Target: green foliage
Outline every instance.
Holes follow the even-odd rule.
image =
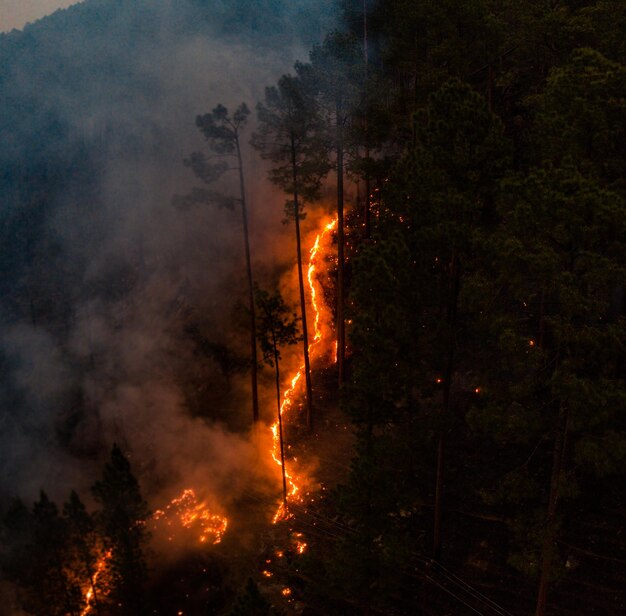
[[[266,88],[264,101],[257,104],[258,129],[253,136],[252,145],[260,152],[261,157],[275,163],[269,174],[269,180],[289,195],[297,194],[300,201],[313,201],[319,198],[322,178],[329,172],[328,153],[329,146],[322,132],[323,120],[308,79],[284,75],[275,86]],[[288,204],[287,213],[294,208]]]
[[[537,109],[534,142],[537,164],[526,173],[510,174],[503,182],[497,209],[503,222],[489,244],[499,296],[486,331],[495,344],[493,350],[500,365],[486,367],[482,378],[485,392],[468,417],[473,428],[484,430],[516,459],[521,469],[503,476],[498,490],[482,492],[490,505],[523,503],[512,515],[513,547],[508,561],[529,575],[537,572],[541,561],[554,561],[553,577],[559,577],[558,560],[550,547],[560,531],[559,515],[548,525],[540,509],[550,502],[578,502],[583,496],[581,485],[617,472],[624,455],[626,436],[622,420],[624,408],[622,356],[626,337],[625,323],[613,309],[615,289],[624,284],[625,268],[626,206],[616,171],[620,164],[619,116],[623,114],[623,68],[591,50],[577,50],[566,65],[554,70],[548,79],[545,92],[534,100]],[[563,451],[558,455],[557,442],[566,442]],[[519,481],[532,476],[532,483]]]
[[[357,87],[363,82],[364,70],[362,53],[353,34],[335,31],[328,34],[321,45],[314,46],[309,55],[311,64],[295,64],[298,74],[312,80],[316,92],[320,97],[322,101],[329,109],[329,113],[340,114],[345,113],[356,104],[358,93]],[[335,120],[344,122],[343,117]]]
[[[626,139],[623,117],[626,112],[624,93],[626,89],[626,67],[605,57],[594,49],[577,49],[566,64],[552,71],[548,79],[545,92],[537,97],[538,109],[536,124],[536,152],[540,159],[558,166],[573,165],[583,174],[595,176],[610,185],[623,180],[623,144]]]

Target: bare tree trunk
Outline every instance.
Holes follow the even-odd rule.
[[[100,616],[101,612],[96,589],[94,577],[90,572],[89,574],[90,584],[92,592],[93,600],[93,606],[96,613]]]
[[[365,194],[364,225],[364,235],[367,240],[371,235],[370,196],[371,189],[370,182],[369,170],[367,170],[365,176]],[[368,49],[367,9],[367,0],[363,0],[363,39],[364,57],[365,79],[365,91],[368,92],[368,68],[369,64]],[[368,99],[366,100],[365,117],[365,155],[366,161],[369,161],[370,152],[369,141],[369,130],[367,108]]]
[[[565,455],[568,424],[568,410],[562,401],[559,407],[559,413],[554,445],[552,474],[545,527],[546,532],[542,550],[542,563],[535,616],[545,616],[547,604],[547,596],[552,566],[552,557],[556,536],[556,530],[555,525],[560,485]]]
[[[313,410],[312,393],[311,376],[309,356],[308,333],[306,315],[306,307],[302,264],[300,226],[300,217],[298,197],[296,154],[295,143],[292,135],[291,142],[291,149],[293,181],[294,213],[295,221],[297,252],[297,262],[302,323],[303,342],[304,364],[306,392],[306,416],[307,426],[310,431],[313,429]]]
[[[259,418],[258,383],[258,367],[256,337],[256,324],[252,270],[250,250],[247,209],[243,168],[239,140],[237,135],[236,140],[236,146],[239,169],[240,190],[242,211],[243,233],[244,237],[248,291],[250,323],[250,348],[252,404],[253,422],[258,422]]]
[[[337,300],[337,357],[339,385],[341,386],[345,379],[345,329],[344,306],[344,198],[343,175],[344,158],[343,145],[343,107],[340,95],[336,101],[336,137],[337,159],[337,179],[338,253]]]
[[[451,286],[447,312],[447,321],[449,325],[451,338],[449,345],[446,369],[444,376],[443,409],[446,418],[450,417],[451,409],[451,389],[456,347],[456,322],[459,292],[460,288],[460,267],[458,255],[454,252],[451,263]],[[444,480],[445,448],[445,432],[442,428],[439,433],[437,455],[437,461],[434,516],[433,545],[433,559],[437,561],[441,560],[442,534],[442,508]]]
[[[282,475],[283,497],[283,503],[286,510],[287,506],[287,493],[286,474],[284,452],[284,446],[282,420],[281,406],[279,366],[279,356],[274,332],[272,332],[272,337],[274,353],[276,380],[277,410],[278,418],[278,427],[281,465]]]
[[[537,344],[538,348],[543,348],[544,343],[545,321],[545,303],[546,289],[545,284],[542,287],[539,310],[539,324],[538,339]]]

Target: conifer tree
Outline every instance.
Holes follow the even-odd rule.
[[[175,205],[185,208],[198,203],[209,203],[232,210],[238,202],[241,207],[242,223],[248,292],[248,306],[250,321],[250,354],[252,413],[254,422],[259,421],[259,411],[257,374],[258,364],[257,357],[253,287],[254,287],[251,257],[246,190],[241,144],[241,138],[250,112],[246,104],[242,103],[231,117],[226,107],[220,104],[209,113],[196,117],[196,124],[204,135],[212,153],[209,157],[199,152],[193,153],[190,158],[185,160],[185,165],[191,168],[195,175],[207,185],[211,186],[229,170],[237,170],[239,187],[238,197],[233,197],[209,188],[197,188],[188,196],[175,199]],[[236,161],[233,167],[230,162],[231,158]]]
[[[451,418],[452,402],[452,386],[459,358],[459,306],[464,277],[471,274],[480,265],[472,258],[477,252],[474,247],[483,241],[495,223],[494,203],[497,179],[503,172],[507,154],[507,146],[500,121],[488,109],[485,101],[467,85],[457,80],[450,80],[430,96],[428,106],[418,117],[417,143],[410,169],[404,168],[411,178],[409,186],[400,184],[396,192],[400,217],[404,209],[416,240],[421,237],[418,260],[433,273],[433,289],[440,302],[439,313],[445,315],[443,320],[434,312],[427,319],[436,319],[425,327],[437,334],[438,342],[431,367],[437,373],[442,392],[443,417]],[[441,556],[441,527],[445,458],[445,430],[441,429],[438,436],[433,543],[433,554],[436,560]],[[402,192],[406,205],[401,205]]]
[[[532,99],[535,125],[531,140],[535,163],[528,173],[514,173],[505,179],[497,205],[503,223],[492,241],[493,287],[499,291],[492,306],[478,300],[474,311],[485,312],[485,341],[493,341],[497,363],[483,367],[484,395],[468,416],[473,428],[491,436],[498,450],[510,457],[512,469],[497,478],[501,486],[486,485],[483,492],[487,504],[511,508],[510,529],[513,543],[508,562],[528,575],[538,578],[536,616],[547,614],[549,586],[566,571],[557,546],[563,525],[568,523],[568,512],[585,499],[585,490],[595,489],[609,477],[620,477],[626,442],[620,416],[624,411],[623,372],[619,358],[626,336],[619,290],[624,281],[626,207],[617,169],[620,150],[614,128],[625,110],[616,93],[624,89],[625,70],[592,50],[578,50],[563,67],[553,70],[544,93]]]
[[[297,323],[298,319],[295,314],[291,314],[278,291],[271,294],[257,287],[254,292],[259,314],[258,335],[263,355],[263,362],[275,368],[276,397],[277,405],[277,414],[283,489],[283,504],[287,507],[287,493],[283,430],[281,407],[280,374],[279,370],[280,350],[282,346],[295,344],[299,341]]]
[[[68,536],[68,559],[75,576],[82,581],[84,587],[89,586],[91,599],[88,604],[93,605],[96,614],[101,615],[100,597],[101,591],[106,588],[102,575],[105,565],[101,560],[104,556],[104,551],[97,533],[96,525],[93,518],[88,512],[76,492],[72,491],[69,499],[63,508],[63,514]]]
[[[77,616],[81,613],[83,602],[80,580],[72,569],[69,557],[67,529],[63,519],[59,516],[57,507],[47,496],[45,492],[41,491],[39,500],[35,502],[30,513],[20,501],[16,501],[4,518],[4,526],[10,534],[6,543],[9,547],[7,558],[3,565],[4,572],[9,580],[15,582],[20,590],[19,594],[23,608],[36,616]]]
[[[337,231],[338,251],[337,298],[337,358],[339,385],[343,384],[345,376],[345,354],[346,346],[345,323],[345,264],[344,251],[345,245],[344,198],[345,142],[346,125],[356,101],[356,92],[357,76],[362,76],[363,69],[355,39],[349,34],[334,32],[326,36],[322,45],[315,46],[310,53],[310,65],[299,64],[295,66],[300,74],[313,80],[320,99],[328,110],[326,117],[335,125],[328,131],[333,133],[332,141],[335,154],[337,185]]]
[[[307,426],[311,431],[313,424],[313,407],[304,282],[302,260],[300,223],[304,216],[304,203],[313,201],[319,197],[322,177],[329,171],[328,156],[328,145],[323,135],[321,116],[308,79],[285,75],[279,81],[278,86],[266,88],[264,103],[257,104],[258,130],[253,137],[252,145],[260,151],[262,157],[271,161],[274,165],[269,174],[270,180],[290,196],[286,206],[287,218],[294,221],[299,289],[306,391]]]
[[[145,613],[146,607],[144,593],[144,588],[147,572],[145,557],[145,550],[148,537],[146,522],[148,515],[148,506],[141,494],[138,482],[132,473],[130,463],[118,446],[114,443],[109,460],[105,465],[101,479],[92,486],[92,494],[101,507],[97,515],[97,520],[104,539],[105,549],[111,553],[108,567],[111,575],[111,591],[107,599],[116,606],[117,613],[134,616]]]

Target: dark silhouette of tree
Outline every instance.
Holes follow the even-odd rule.
[[[300,223],[304,216],[304,202],[318,199],[322,179],[329,170],[328,155],[328,144],[322,132],[323,124],[311,85],[307,79],[285,75],[280,79],[277,87],[266,88],[264,103],[257,104],[258,130],[253,137],[252,145],[260,151],[262,157],[271,161],[274,165],[269,174],[270,180],[291,197],[286,206],[287,217],[294,220],[295,226],[297,263],[299,285],[306,392],[307,424],[311,431],[313,424],[313,406],[308,341],[305,294],[302,263]]]
[[[357,93],[357,76],[362,78],[364,69],[355,38],[350,34],[334,32],[326,37],[322,45],[315,46],[310,53],[310,65],[300,64],[296,67],[300,74],[309,76],[315,84],[319,97],[328,110],[326,117],[334,123],[332,141],[335,152],[337,183],[337,215],[338,263],[337,286],[337,357],[339,385],[343,384],[345,376],[345,350],[346,346],[345,325],[345,313],[344,249],[345,245],[344,234],[344,176],[345,128],[356,101]]]
[[[130,463],[118,446],[114,445],[111,452],[110,460],[105,464],[102,479],[94,484],[92,491],[94,498],[102,506],[96,517],[103,537],[105,549],[111,553],[108,567],[111,578],[111,591],[106,600],[116,606],[117,613],[133,616],[145,613],[144,585],[147,573],[147,568],[144,554],[148,536],[146,525],[148,514],[147,504],[141,494],[138,482],[132,473]]]
[[[392,175],[387,201],[391,228],[401,227],[410,256],[405,266],[415,270],[413,290],[405,294],[415,302],[413,312],[421,322],[421,332],[417,329],[414,345],[428,349],[427,371],[436,374],[440,403],[437,444],[433,529],[433,554],[436,561],[441,557],[443,499],[446,438],[454,419],[452,387],[468,345],[458,316],[464,281],[482,267],[477,249],[489,234],[494,221],[494,198],[498,179],[503,173],[507,158],[508,146],[503,136],[503,127],[498,118],[489,111],[484,99],[463,82],[451,80],[429,96],[428,106],[419,113],[415,148],[406,154]],[[422,284],[421,293],[429,295],[429,301],[414,295]]]
[[[196,124],[206,138],[212,153],[209,157],[197,151],[184,161],[186,166],[190,167],[196,176],[207,185],[212,185],[228,171],[234,170],[238,173],[239,187],[238,197],[233,197],[212,189],[195,188],[189,196],[175,198],[175,204],[182,208],[197,204],[212,204],[232,211],[238,202],[241,207],[243,236],[248,287],[248,302],[250,333],[250,357],[252,408],[253,421],[258,422],[259,416],[258,389],[255,322],[253,288],[253,280],[244,171],[241,147],[241,137],[250,112],[243,102],[231,117],[226,107],[220,104],[209,113],[196,117]],[[234,166],[229,162],[235,160]]]
[[[287,507],[287,490],[285,470],[284,448],[281,405],[279,362],[281,358],[279,349],[283,346],[296,344],[300,339],[298,335],[298,319],[295,314],[290,312],[278,291],[271,294],[257,287],[254,292],[259,314],[258,333],[259,341],[263,354],[263,362],[275,368],[276,393],[278,426],[283,486],[283,502]]]
[[[76,492],[72,490],[68,502],[64,504],[63,514],[68,536],[68,546],[70,566],[78,578],[88,583],[91,591],[92,598],[90,602],[97,614],[101,615],[100,598],[100,593],[103,586],[102,577],[98,575],[99,560],[105,556],[101,541],[98,535],[95,520],[88,512]]]
[[[624,458],[624,437],[617,414],[625,407],[619,353],[626,331],[613,306],[616,289],[623,289],[626,257],[626,205],[619,169],[624,152],[615,129],[625,112],[622,92],[626,83],[625,68],[590,50],[577,50],[566,64],[552,71],[544,93],[536,98],[536,126],[532,140],[536,162],[526,175],[516,174],[507,178],[499,205],[507,223],[498,246],[500,267],[505,269],[517,306],[532,306],[532,310],[518,310],[518,323],[526,324],[534,362],[523,361],[530,349],[513,348],[511,364],[518,374],[518,387],[508,386],[497,394],[515,398],[515,414],[510,418],[520,423],[518,436],[540,440],[544,463],[534,469],[532,487],[526,489],[525,515],[517,519],[518,551],[509,558],[520,569],[540,576],[535,616],[544,616],[548,611],[548,589],[563,567],[559,561],[557,543],[564,523],[563,505],[575,498],[581,486],[616,472]],[[517,481],[521,474],[507,476],[507,482]],[[509,339],[516,329],[509,324]]]
[[[4,517],[4,526],[10,533],[6,544],[10,548],[3,566],[6,577],[17,584],[22,605],[26,611],[37,616],[77,616],[81,613],[84,603],[81,588],[82,580],[72,568],[69,556],[67,527],[56,506],[47,496],[45,492],[41,491],[39,500],[34,503],[31,514],[21,502],[17,500]]]
[[[274,613],[269,602],[263,597],[259,591],[257,584],[249,577],[245,587],[237,597],[235,602],[227,616],[269,616]]]

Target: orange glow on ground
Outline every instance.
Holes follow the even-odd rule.
[[[168,540],[173,541],[173,533],[178,527],[198,532],[198,541],[202,543],[219,544],[228,526],[228,519],[211,511],[204,501],[200,501],[193,489],[188,488],[184,490],[180,496],[172,500],[164,509],[155,511],[151,519],[157,523],[152,526],[155,530],[159,527],[167,526],[169,531]]]

